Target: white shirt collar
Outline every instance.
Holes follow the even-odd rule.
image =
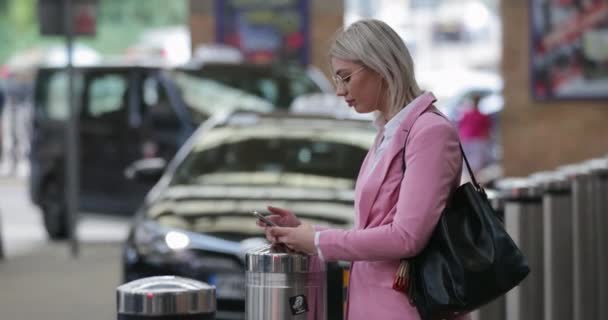
[[[382,116],[379,112],[374,121],[374,126],[379,130],[384,126],[383,135],[385,140],[391,138],[398,129],[401,123],[406,117],[409,112],[414,104],[425,94],[421,94],[407,105],[403,108],[394,116],[387,122]]]

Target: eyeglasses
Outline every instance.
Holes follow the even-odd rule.
[[[335,85],[337,88],[342,87],[342,88],[346,87],[347,84],[349,79],[354,75],[365,69],[365,66],[362,66],[344,77],[342,77],[339,75],[334,75],[333,78]]]

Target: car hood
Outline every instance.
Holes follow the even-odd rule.
[[[199,233],[214,234],[226,238],[240,239],[252,236],[258,236],[263,232],[255,223],[255,218],[251,212],[255,210],[266,214],[268,205],[292,209],[303,221],[322,226],[336,226],[347,227],[351,225],[354,215],[353,210],[354,190],[336,189],[329,188],[319,189],[292,187],[258,187],[254,188],[245,186],[174,186],[166,189],[161,196],[147,206],[145,213],[147,217],[166,227],[177,228]]]
[[[292,187],[284,185],[218,185],[190,186],[186,185],[182,186],[181,185],[168,187],[159,199],[167,200],[184,201],[194,199],[198,200],[211,199],[225,199],[240,200],[249,199],[272,200],[298,200],[302,201],[313,200],[351,203],[354,199],[354,190],[350,188],[338,187]]]

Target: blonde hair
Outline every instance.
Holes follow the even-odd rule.
[[[329,56],[359,63],[380,74],[386,81],[388,85],[389,103],[388,111],[390,112],[389,116],[393,116],[422,93],[415,78],[413,61],[408,49],[402,39],[392,28],[382,21],[373,19],[367,19],[358,21],[339,31],[335,36],[329,51]]]

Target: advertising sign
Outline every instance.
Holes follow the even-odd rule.
[[[262,63],[274,61],[287,62],[293,62],[305,65],[309,64],[309,0],[215,0],[216,24],[216,42],[238,48],[248,61]]]
[[[531,0],[531,75],[533,96],[540,100],[565,99],[608,99],[608,1],[604,0]]]
[[[38,13],[40,34],[47,36],[66,35],[65,24],[65,0],[38,0]],[[96,27],[98,0],[71,0],[72,13],[70,18],[72,25],[73,34],[79,36],[94,36],[96,32]]]

